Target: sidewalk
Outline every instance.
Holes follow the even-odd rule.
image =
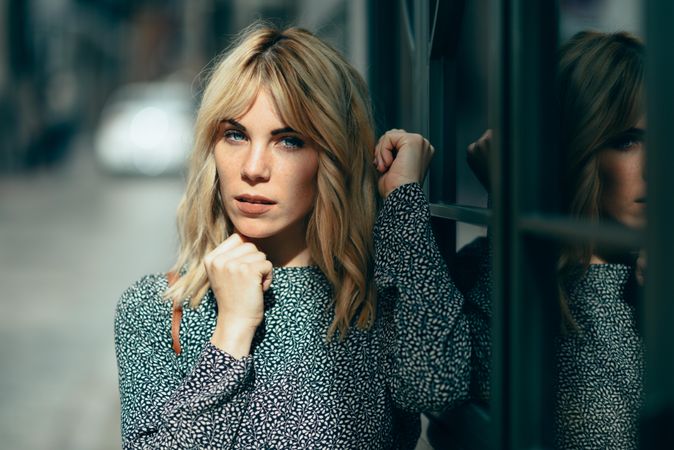
[[[18,450],[96,450],[119,449],[119,406],[112,323],[116,301],[125,288],[145,273],[166,271],[173,262],[176,247],[175,212],[184,184],[180,178],[117,178],[99,174],[85,145],[79,145],[74,159],[65,166],[52,171],[0,179],[0,285],[3,289],[0,320],[0,439],[3,448]]]

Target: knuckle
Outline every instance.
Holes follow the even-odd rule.
[[[228,270],[228,263],[219,258],[217,258],[213,260],[211,264],[211,268],[218,271],[224,271]]]
[[[213,254],[209,254],[205,256],[203,261],[205,266],[207,270],[211,270],[215,268],[218,260]]]

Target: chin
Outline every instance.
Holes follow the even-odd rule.
[[[616,221],[621,224],[627,227],[632,229],[639,230],[645,228],[646,224],[646,219],[643,217],[628,216],[628,217],[617,218]]]
[[[631,228],[640,230],[645,228],[646,226],[646,220],[643,218],[635,218],[637,219],[633,219],[628,223],[626,223],[627,226]]]
[[[245,237],[252,239],[263,239],[268,238],[274,235],[274,232],[266,229],[261,229],[261,227],[245,227],[247,226],[239,227],[234,227],[235,232]]]

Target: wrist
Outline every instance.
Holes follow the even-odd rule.
[[[218,317],[215,329],[211,338],[211,343],[219,349],[226,352],[236,359],[239,359],[250,354],[250,349],[257,327],[260,323],[244,319],[234,319]]]

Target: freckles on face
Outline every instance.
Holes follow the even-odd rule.
[[[602,216],[616,221],[633,228],[639,228],[645,226],[646,200],[646,182],[644,177],[645,165],[645,149],[643,140],[644,126],[642,119],[625,137],[620,137],[609,146],[600,150],[598,156],[598,166],[602,189],[601,193],[600,206]]]
[[[219,137],[214,150],[217,173],[220,181],[220,191],[224,209],[236,231],[251,238],[265,238],[282,235],[297,239],[305,235],[307,218],[314,206],[316,193],[316,179],[318,168],[318,152],[307,139],[284,123],[277,114],[273,100],[266,92],[261,91],[248,111],[240,117],[224,120],[219,127]]]

